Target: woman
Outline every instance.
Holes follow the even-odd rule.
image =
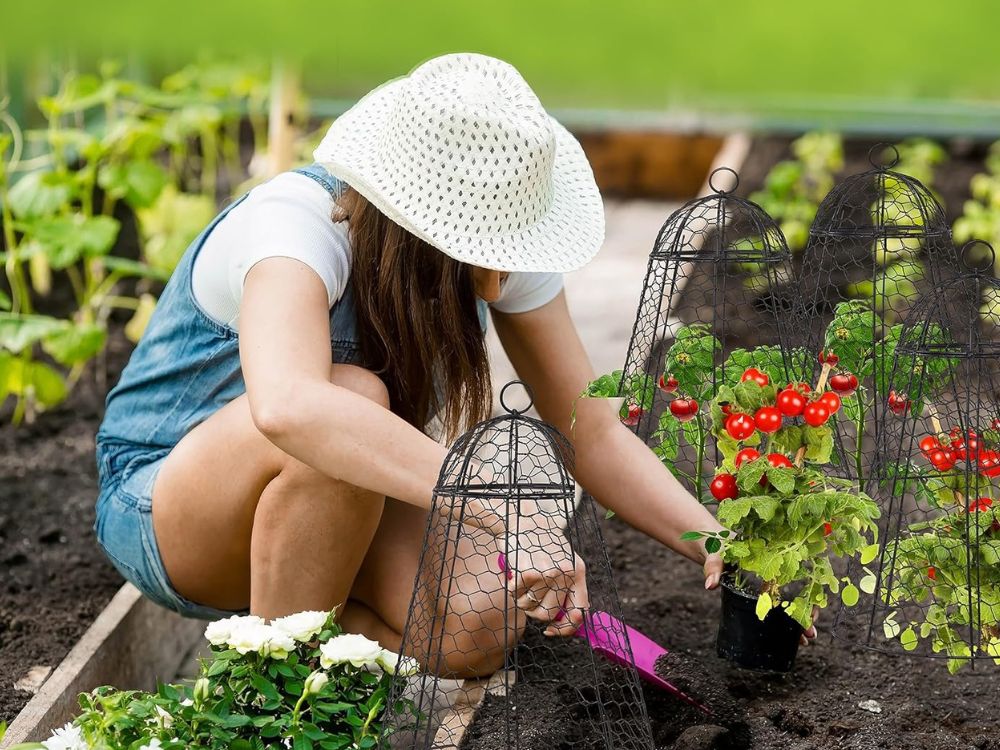
[[[435,416],[447,437],[487,416],[492,394],[484,335],[488,310],[518,374],[532,386],[540,415],[568,435],[573,402],[594,374],[567,312],[559,273],[583,266],[598,250],[604,234],[603,206],[586,159],[574,138],[547,114],[514,68],[493,58],[462,53],[438,58],[376,89],[336,121],[315,154],[317,166],[277,176],[224,211],[189,248],[169,282],[143,338],[111,394],[97,441],[101,483],[96,530],[102,545],[120,572],[153,600],[184,615],[211,618],[247,610],[267,618],[339,605],[342,626],[398,648],[434,485],[447,448],[427,435]],[[720,527],[606,407],[579,414],[575,443],[578,482],[621,518],[705,568],[706,589],[718,585],[722,563],[699,543],[679,541],[683,531]],[[585,574],[537,545],[518,564],[516,604],[527,616],[545,621],[549,635],[573,633],[587,604]],[[490,606],[505,590],[498,571],[494,588],[464,598],[465,616],[447,667],[456,674],[486,674],[503,662],[503,607]],[[536,539],[553,533],[544,514],[534,515]],[[487,523],[475,534],[486,545],[503,532]]]

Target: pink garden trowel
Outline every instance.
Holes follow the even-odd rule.
[[[643,680],[654,686],[664,690],[680,700],[709,715],[713,714],[710,709],[659,676],[655,669],[656,661],[668,653],[667,649],[610,614],[602,611],[591,611],[584,617],[584,622],[575,635],[584,639],[593,651],[614,663],[633,668]],[[506,564],[506,557],[501,553],[497,559],[498,568],[506,574],[509,581],[513,576]]]

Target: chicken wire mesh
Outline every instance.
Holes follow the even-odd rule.
[[[738,382],[746,367],[757,366],[777,377],[787,373],[783,341],[786,337],[782,312],[791,308],[790,253],[779,227],[758,204],[734,195],[739,176],[726,166],[713,171],[708,181],[713,194],[691,200],[667,218],[656,239],[650,256],[622,375],[620,393],[631,403],[627,424],[652,448],[694,495],[702,500],[720,455],[704,448],[711,421],[706,406],[724,382]]]
[[[876,434],[887,395],[884,373],[878,373],[876,365],[899,332],[902,321],[924,295],[954,272],[954,249],[944,211],[932,193],[917,179],[893,170],[900,158],[895,147],[878,143],[868,154],[873,169],[851,176],[833,188],[818,208],[796,275],[798,289],[788,326],[792,374],[799,380],[812,384],[825,360],[835,364],[831,374],[858,378],[855,398],[845,401],[843,413],[834,421],[836,474],[865,483],[870,477],[876,446]]]
[[[885,513],[881,544],[862,559],[863,567],[855,572],[864,590],[872,594],[855,610],[844,609],[838,617],[837,631],[878,650],[944,658],[953,672],[970,662],[1000,660],[1000,506],[997,502],[1000,464],[1000,283],[990,275],[995,254],[986,243],[969,243],[961,254],[967,270],[932,288],[911,310],[887,359],[886,388],[892,399],[880,413],[878,450],[871,484],[877,487]]]
[[[586,498],[577,506],[570,444],[556,429],[542,422],[507,404],[511,382],[500,393],[504,414],[476,426],[456,441],[443,465],[435,491],[401,648],[420,662],[423,671],[389,697],[386,721],[390,737],[385,746],[397,748],[474,748],[606,750],[652,750],[653,744],[642,691],[634,668],[598,655],[581,636],[544,636],[547,623],[528,617],[514,604],[518,597],[540,600],[539,608],[558,609],[560,621],[583,616],[582,630],[592,629],[630,665],[631,652],[594,502]],[[580,591],[572,593],[563,572],[577,569],[585,559],[589,607],[573,608]],[[551,587],[536,594],[525,594],[524,586],[541,578]]]

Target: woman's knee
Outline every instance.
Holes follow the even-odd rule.
[[[390,401],[388,389],[380,377],[371,371],[359,366],[343,364],[333,364],[330,379],[333,384],[350,390],[386,408],[390,408]]]
[[[444,670],[449,674],[465,678],[487,676],[505,667],[509,653],[517,644],[524,632],[524,618],[517,610],[513,609],[507,613],[495,610],[486,614],[477,613],[476,622],[470,622],[469,615],[446,618],[445,636],[442,640],[444,656]]]

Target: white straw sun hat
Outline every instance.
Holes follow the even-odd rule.
[[[576,138],[549,116],[527,83],[511,65],[487,56],[465,53],[440,56],[419,66],[409,74],[376,88],[336,120],[313,155],[330,173],[346,182],[395,222],[454,259],[499,271],[570,271],[582,267],[595,256],[604,239],[604,209],[590,166]]]

